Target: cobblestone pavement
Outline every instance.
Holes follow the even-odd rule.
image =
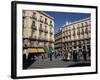
[[[42,59],[41,57],[42,56],[38,57],[36,61],[29,66],[28,69],[32,69],[36,68],[34,69],[39,68],[55,68],[59,67],[57,68],[62,67],[71,67],[84,66],[90,66],[90,61],[76,61],[78,62],[70,61],[63,61],[61,57],[57,57],[59,58],[55,59],[54,56],[51,62],[49,58]]]

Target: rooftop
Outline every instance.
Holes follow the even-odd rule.
[[[71,25],[82,22],[88,20],[92,19],[89,17],[87,18],[86,18],[76,21],[68,23],[68,21],[66,25],[65,23],[59,30],[55,32],[55,34],[59,33],[62,29],[63,28],[67,26]]]
[[[64,25],[63,26],[63,27],[67,26],[78,23],[88,20],[92,19],[89,17],[87,18],[76,21],[72,22],[71,21],[68,25],[68,23]]]
[[[55,19],[51,16],[47,14],[43,11],[37,11],[44,15],[48,17],[53,20]]]

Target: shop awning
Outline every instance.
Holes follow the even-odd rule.
[[[37,48],[28,48],[28,52],[31,53],[37,53]]]
[[[45,48],[45,52],[47,53],[51,53],[54,52],[54,48]]]
[[[45,52],[43,48],[37,48],[38,53],[44,53]]]
[[[49,53],[49,48],[45,48],[45,52],[48,53]]]

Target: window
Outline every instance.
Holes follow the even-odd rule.
[[[40,31],[43,31],[42,24],[40,24]]]
[[[91,21],[89,21],[89,26],[91,26]]]
[[[40,22],[43,22],[42,17],[41,15],[40,18]]]
[[[80,30],[78,28],[77,33],[77,35],[80,35]]]
[[[40,16],[40,19],[42,19],[42,16]]]
[[[45,18],[45,24],[47,24],[47,18]]]
[[[81,23],[81,26],[84,27],[83,23]]]
[[[33,16],[37,15],[35,14],[37,13],[33,12]]]
[[[88,27],[88,23],[86,21],[85,23],[85,27]]]
[[[32,29],[33,31],[37,29],[35,24],[36,24],[34,20],[32,23]]]
[[[88,33],[88,28],[86,26],[85,31],[85,33]]]
[[[50,21],[50,25],[52,26],[52,21]]]
[[[45,22],[47,22],[47,18],[45,18]]]
[[[52,21],[49,22],[52,24]]]
[[[35,26],[35,21],[33,21],[32,26]]]
[[[37,18],[36,17],[36,13],[34,11],[33,14],[32,18],[36,20]]]
[[[75,26],[73,26],[73,32],[75,30]]]

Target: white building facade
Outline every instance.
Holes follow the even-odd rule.
[[[84,19],[70,23],[71,24],[66,24],[61,28],[63,29],[59,30],[56,34],[55,32],[55,48],[59,51],[63,52],[64,50],[66,53],[70,53],[68,52],[72,53],[73,49],[77,49],[76,50],[78,53],[83,51],[85,49],[89,54],[90,56],[91,46],[91,19],[90,18],[86,18]],[[59,35],[57,34],[62,33]],[[61,47],[58,47],[59,46]]]
[[[23,10],[22,14],[23,12],[23,32],[22,30],[23,34],[23,47],[50,47],[54,48],[54,18],[50,16],[44,12],[42,11],[28,10]]]

